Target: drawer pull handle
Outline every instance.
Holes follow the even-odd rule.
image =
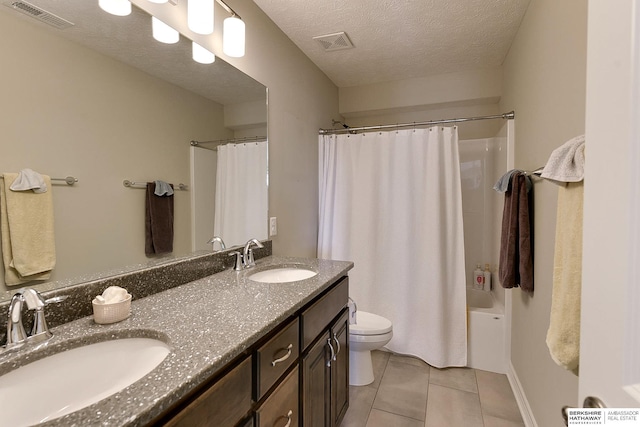
[[[336,354],[333,356],[333,360],[336,361],[337,355],[338,354],[340,353],[341,349],[340,343],[335,333],[333,333],[333,338],[337,346]]]
[[[290,427],[292,420],[292,414],[293,414],[292,410],[289,410],[287,414],[287,418],[288,420],[284,427]]]
[[[289,344],[289,346],[285,349],[287,350],[287,354],[282,357],[272,361],[271,363],[273,368],[274,367],[278,364],[286,360],[291,356],[293,344]]]
[[[331,353],[331,355],[327,361],[326,365],[327,367],[331,367],[331,362],[332,360],[336,360],[336,354],[334,349],[331,343],[331,338],[328,338],[327,341],[327,345],[329,346]]]

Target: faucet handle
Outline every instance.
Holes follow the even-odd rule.
[[[229,253],[229,256],[235,256],[234,267],[232,268],[236,271],[241,271],[243,268],[243,254],[237,251],[232,251],[234,252]]]

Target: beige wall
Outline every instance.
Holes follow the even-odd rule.
[[[544,165],[552,151],[569,139],[585,132],[587,2],[581,1],[532,0],[516,38],[504,63],[503,97],[500,103],[502,110],[516,110],[515,168],[533,170]],[[534,186],[535,220],[535,292],[532,297],[516,289],[511,291],[513,296],[512,343],[511,350],[513,367],[528,401],[537,425],[546,427],[563,426],[559,409],[564,405],[577,405],[578,378],[556,365],[550,357],[545,341],[549,320],[551,299],[557,187],[547,181],[536,181]]]
[[[170,182],[189,184],[189,140],[194,139],[213,139],[232,136],[231,131],[224,131],[222,106],[45,31],[36,23],[17,18],[10,12],[1,11],[0,19],[0,52],[3,60],[0,69],[0,132],[1,172],[17,171],[27,167],[55,177],[76,176],[80,181],[73,187],[55,185],[53,189],[57,256],[58,262],[52,280],[148,261],[144,253],[144,190],[124,188],[121,181],[160,179]],[[191,252],[190,192],[177,191],[175,197],[175,225],[174,254]]]

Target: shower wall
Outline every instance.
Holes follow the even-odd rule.
[[[492,291],[496,300],[504,307],[505,303],[505,294],[504,290],[497,281],[497,269],[499,258],[500,234],[503,200],[503,195],[493,190],[493,185],[507,169],[507,137],[502,137],[467,140],[461,140],[459,144],[462,190],[465,252],[465,263],[467,282],[467,286],[471,286],[473,282],[473,272],[477,264],[481,264],[482,270],[488,262],[492,273]]]

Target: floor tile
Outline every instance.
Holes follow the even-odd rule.
[[[432,368],[430,372],[430,384],[435,384],[460,390],[476,393],[478,392],[475,370],[468,368],[446,368],[444,369]]]
[[[365,427],[377,392],[376,388],[366,387],[349,386],[349,406],[341,425],[343,427]]]
[[[525,425],[523,421],[516,421],[506,420],[501,418],[493,417],[485,414],[484,419],[484,427],[524,427]]]
[[[428,366],[422,367],[390,360],[388,363],[375,399],[373,407],[380,410],[424,421],[425,417],[428,390],[429,370]]]
[[[522,422],[522,418],[516,401],[506,375],[489,372],[480,370],[476,370],[476,376],[478,384],[478,389],[483,415],[486,416],[499,418],[511,421]]]
[[[372,410],[368,421],[365,427],[423,427],[423,422],[410,418],[374,409]]]
[[[410,364],[421,367],[428,367],[429,365],[425,362],[417,357],[400,355],[401,354],[391,354],[389,360],[392,360],[396,362]]]
[[[392,353],[385,351],[372,351],[372,361],[374,377],[374,382],[367,386],[376,389],[378,389],[379,386],[388,362]]]
[[[479,399],[478,394],[432,384],[429,387],[427,406],[425,427],[483,427],[483,423],[482,412]]]

